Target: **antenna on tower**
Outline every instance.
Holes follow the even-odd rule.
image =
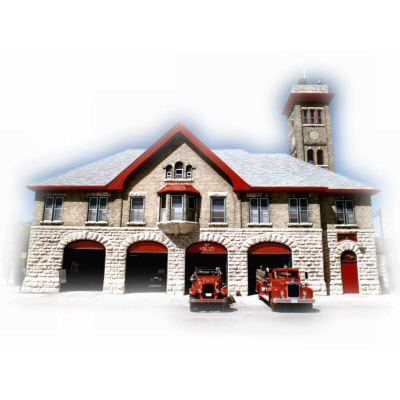
[[[298,84],[301,85],[307,85],[306,72],[305,66],[304,68],[303,66],[303,78],[299,79]]]

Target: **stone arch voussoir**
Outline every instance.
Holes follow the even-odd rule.
[[[77,231],[66,236],[61,239],[57,245],[57,249],[62,252],[66,246],[71,243],[75,241],[82,240],[90,240],[98,242],[104,245],[105,249],[108,251],[112,249],[111,243],[109,238],[98,233],[89,231]]]
[[[344,251],[353,251],[357,256],[358,257],[362,255],[361,251],[358,244],[355,242],[347,240],[346,240],[344,241],[343,241],[336,247],[335,252],[335,257],[339,259]]]
[[[236,250],[235,246],[231,240],[224,236],[218,233],[204,232],[200,232],[200,235],[186,237],[183,241],[182,244],[185,249],[191,245],[198,242],[213,242],[221,244],[227,248],[228,252],[233,252]]]
[[[263,242],[274,242],[283,244],[287,246],[291,249],[292,253],[296,253],[298,251],[298,247],[297,243],[290,238],[285,235],[277,233],[267,233],[265,234],[258,235],[247,239],[242,245],[240,251],[247,253],[250,248],[254,245]]]
[[[166,246],[169,251],[173,250],[173,245],[171,241],[163,235],[159,233],[151,232],[142,232],[130,236],[125,239],[120,245],[120,250],[126,252],[129,246],[135,243],[142,241],[151,241],[160,243]]]

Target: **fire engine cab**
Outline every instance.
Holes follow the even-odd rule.
[[[272,310],[275,310],[276,304],[305,304],[311,307],[314,302],[312,289],[305,283],[301,281],[299,270],[295,268],[276,268],[271,271],[268,269],[259,268],[256,272],[256,291],[258,294],[260,299],[265,299],[269,304]],[[308,280],[308,274],[306,271],[305,276]]]

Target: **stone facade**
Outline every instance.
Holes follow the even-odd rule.
[[[164,245],[168,248],[167,287],[167,292],[171,294],[183,294],[184,286],[186,249],[192,244],[202,241],[219,243],[226,247],[228,254],[228,288],[233,295],[238,291],[243,295],[247,295],[248,282],[248,250],[253,245],[262,242],[275,242],[284,244],[292,250],[293,266],[299,268],[304,272],[309,272],[309,283],[316,294],[326,294],[326,287],[324,277],[322,242],[322,229],[316,229],[245,229],[213,229],[201,230],[196,234],[188,236],[167,236],[157,229],[139,228],[133,228],[87,227],[83,229],[79,227],[59,227],[37,226],[32,228],[26,277],[23,286],[23,292],[44,293],[54,293],[60,290],[59,272],[62,267],[64,249],[66,245],[78,240],[93,240],[103,244],[106,250],[105,265],[104,292],[111,293],[124,293],[127,249],[131,244],[142,241],[154,241]]]

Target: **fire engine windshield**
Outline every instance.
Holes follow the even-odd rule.
[[[220,274],[215,270],[197,270],[196,272],[198,276],[217,276]]]
[[[277,270],[276,273],[277,278],[299,278],[298,271],[293,271],[287,270],[281,271]]]

